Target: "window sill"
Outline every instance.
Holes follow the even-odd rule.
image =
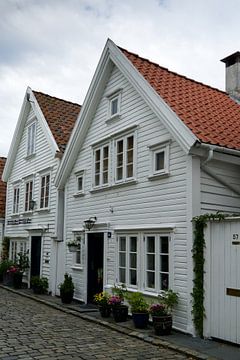
[[[91,193],[93,193],[106,190],[110,190],[115,188],[122,187],[130,185],[137,184],[137,180],[136,179],[132,179],[132,180],[125,181],[120,183],[116,183],[108,186],[96,188],[91,189],[90,192]]]
[[[30,211],[25,211],[19,214],[22,215],[29,215],[33,214],[34,211],[32,210],[28,210]]]
[[[35,211],[39,213],[46,212],[50,212],[50,208],[39,208],[35,210]]]
[[[169,177],[171,175],[168,173],[159,173],[161,174],[156,174],[148,176],[148,178],[150,181],[158,179],[165,178]]]
[[[12,218],[21,216],[20,215],[20,213],[14,213],[9,216]]]
[[[82,271],[83,270],[83,266],[81,265],[74,265],[71,267],[73,270]]]
[[[105,122],[107,123],[105,124],[110,124],[114,122],[119,120],[121,115],[122,114],[118,113],[114,115],[108,118],[107,118]]]
[[[77,192],[73,194],[74,195],[72,196],[76,198],[85,196],[85,193],[83,192]]]

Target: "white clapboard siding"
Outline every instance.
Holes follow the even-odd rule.
[[[93,119],[91,125],[66,186],[66,242],[73,237],[72,229],[81,228],[83,221],[91,216],[96,216],[99,223],[109,222],[113,228],[117,225],[131,225],[176,223],[176,231],[174,235],[173,258],[174,269],[173,278],[175,290],[180,292],[181,300],[175,318],[175,326],[183,330],[187,330],[188,296],[187,232],[186,180],[187,176],[186,161],[187,157],[175,140],[169,134],[160,121],[115,66],[112,72]],[[137,125],[137,183],[130,184],[92,192],[92,144],[132,125]],[[167,135],[170,140],[170,176],[150,181],[148,178],[150,174],[150,153],[149,146],[165,140]],[[66,252],[67,256],[67,271],[71,272],[75,285],[75,294],[77,298],[82,299],[84,295],[85,283],[86,257],[83,262],[83,267],[80,271],[73,268],[73,255]],[[108,107],[108,102],[106,95],[116,88],[122,88],[121,113],[120,119],[111,123],[106,123]],[[116,241],[114,233],[112,238],[108,239],[107,268],[106,283],[111,285],[115,283],[116,249]],[[85,195],[81,197],[73,197],[76,190],[76,171],[85,170]],[[113,214],[109,210],[109,206],[113,206]]]
[[[53,182],[56,172],[59,160],[54,158],[48,142],[41,127],[41,124],[37,120],[36,125],[36,155],[26,161],[27,137],[27,125],[26,125],[21,139],[8,183],[7,195],[6,218],[9,220],[13,220],[17,217],[12,215],[13,203],[13,186],[15,182],[20,183],[20,214],[24,212],[24,206],[25,186],[24,181],[28,176],[32,176],[34,184],[33,194],[33,198],[36,202],[36,208],[33,213],[28,216],[31,220],[31,224],[27,225],[6,225],[6,236],[17,238],[18,237],[29,238],[29,232],[25,230],[28,228],[35,227],[47,226],[49,227],[48,231],[43,233],[42,240],[42,259],[43,261],[41,265],[42,275],[49,278],[50,270],[50,263],[45,262],[45,259],[50,258],[52,240],[50,236],[55,232],[56,202],[56,189]],[[49,211],[36,211],[39,207],[40,187],[40,178],[44,169],[48,169],[51,175],[50,194]],[[33,117],[33,112],[31,111],[28,116],[29,119]]]
[[[222,184],[212,177],[201,170],[201,211],[202,213],[219,211],[232,214],[233,213],[240,213],[240,196],[234,192],[226,186]],[[223,163],[215,161],[216,162],[211,162],[209,166],[213,172],[223,179],[227,183],[234,186],[240,193],[240,181],[239,183],[240,174],[239,167],[231,164]]]

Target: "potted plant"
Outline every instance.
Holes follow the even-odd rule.
[[[152,317],[155,334],[160,335],[168,335],[171,333],[172,327],[172,312],[175,305],[177,305],[178,301],[178,294],[172,290],[168,290],[163,292],[159,295],[160,301],[160,303],[154,304],[151,305],[149,311]]]
[[[148,324],[149,318],[149,313],[148,308],[149,310],[149,305],[147,301],[145,299],[142,293],[138,292],[134,292],[132,293],[128,293],[127,298],[128,301],[131,308],[132,316],[133,321],[136,328],[146,328]]]
[[[128,306],[123,304],[123,301],[124,299],[118,295],[113,295],[109,297],[108,304],[111,306],[113,317],[116,323],[117,322],[124,322],[127,320],[128,314]]]
[[[35,294],[43,294],[47,293],[48,287],[48,279],[45,277],[34,276],[32,277],[31,278],[31,286]]]
[[[97,305],[98,305],[99,311],[102,317],[109,317],[111,312],[111,306],[108,302],[110,298],[110,293],[109,295],[106,291],[102,291],[104,292],[99,293],[94,296],[94,300]]]
[[[13,280],[13,276],[7,271],[11,268],[10,267],[14,265],[13,261],[6,259],[4,260],[2,260],[0,264],[0,281],[3,282],[3,285],[8,285],[6,286],[12,285]]]
[[[74,293],[74,285],[72,281],[72,277],[66,273],[64,276],[64,282],[59,285],[60,291],[60,295],[62,302],[62,303],[69,304],[72,302]]]
[[[69,240],[71,241],[67,242],[68,250],[71,252],[75,252],[79,249],[80,243],[78,239],[72,239],[74,240]]]

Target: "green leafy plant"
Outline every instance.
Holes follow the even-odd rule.
[[[8,237],[4,237],[2,243],[2,252],[1,256],[3,260],[8,260],[9,256],[10,239],[9,237]]]
[[[45,277],[34,276],[32,277],[31,278],[31,285],[33,289],[34,292],[39,294],[43,294],[47,293],[48,288],[49,284],[48,283],[48,279]]]
[[[8,272],[6,271],[9,270],[14,264],[14,262],[10,260],[6,259],[0,262],[0,281],[3,281],[3,275]]]
[[[174,290],[169,289],[169,290],[162,291],[159,295],[159,299],[160,303],[164,304],[165,305],[168,312],[168,313],[172,313],[174,307],[178,304],[178,300],[179,298],[178,293],[173,291]]]
[[[112,289],[112,292],[113,294],[119,296],[123,301],[127,293],[127,289],[125,284],[120,284],[116,285],[116,283]]]
[[[218,212],[215,214],[206,214],[194,217],[192,220],[194,223],[194,236],[192,252],[194,277],[193,282],[193,290],[191,294],[193,301],[192,309],[193,319],[194,324],[199,336],[203,338],[203,321],[205,316],[204,301],[204,261],[205,263],[204,254],[205,243],[204,234],[204,229],[206,226],[208,221],[215,220],[221,221],[225,219],[225,215]]]
[[[64,282],[59,285],[60,291],[60,295],[63,303],[71,303],[72,299],[73,301],[74,290],[74,286],[71,275],[68,275],[66,272],[64,276]]]
[[[28,251],[23,253],[19,252],[18,255],[18,257],[16,263],[16,267],[18,267],[19,271],[24,272],[28,269],[30,265],[29,264],[29,260]]]
[[[149,308],[149,304],[148,303],[145,299],[142,293],[138,292],[134,292],[130,293],[128,292],[126,296],[126,298],[131,308],[132,313],[148,313]]]
[[[102,306],[109,306],[108,302],[110,298],[110,294],[105,291],[103,291],[103,292],[95,294],[94,297],[94,301],[97,305]]]

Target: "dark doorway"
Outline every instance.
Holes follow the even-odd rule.
[[[40,276],[40,272],[41,254],[41,236],[32,236],[31,239],[31,277],[34,276]]]
[[[88,234],[88,294],[87,299],[88,303],[92,303],[95,294],[99,292],[103,291],[103,265],[104,243],[104,233],[94,233],[92,234]]]

